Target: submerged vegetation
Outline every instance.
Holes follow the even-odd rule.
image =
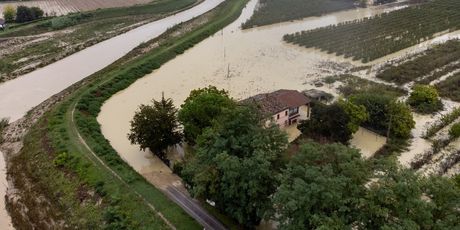
[[[365,63],[417,44],[425,40],[433,38],[438,33],[449,31],[454,31],[460,29],[460,1],[456,0],[435,0],[419,5],[413,6],[368,18],[351,21],[316,29],[285,35],[283,40],[308,48],[317,48],[329,53],[334,53],[339,56],[343,55],[347,58],[351,57],[355,60],[360,60]]]
[[[459,102],[460,100],[460,72],[449,77],[445,80],[440,82],[441,83],[436,84],[436,87],[442,97],[446,97],[452,100]]]
[[[413,59],[398,65],[388,66],[384,68],[381,72],[377,74],[377,77],[381,79],[399,84],[407,83],[413,81],[423,84],[427,84],[453,71],[460,70],[460,40],[450,40],[445,43],[437,45],[417,56]]]
[[[259,3],[260,7],[256,10],[250,19],[242,25],[243,29],[252,28],[250,27],[260,26],[283,22],[300,19],[311,16],[319,16],[326,13],[354,8],[356,0],[261,0]]]
[[[361,93],[373,93],[383,95],[387,95],[395,97],[399,97],[407,94],[407,91],[401,88],[390,85],[379,83],[352,75],[348,74],[332,76],[326,78],[324,82],[332,83],[338,81],[343,83],[337,89],[344,97],[348,97],[354,94]]]

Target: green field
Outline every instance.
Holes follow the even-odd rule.
[[[456,0],[434,0],[427,3],[416,5],[399,10],[381,14],[370,18],[366,18],[301,32],[285,35],[284,40],[291,43],[308,48],[317,48],[325,52],[334,53],[339,56],[344,55],[345,58],[352,58],[355,60],[360,60],[365,63],[385,56],[395,52],[415,45],[423,41],[433,38],[437,33],[450,31],[454,31],[460,29],[460,1]]]
[[[96,117],[104,100],[135,81],[214,33],[237,18],[246,4],[246,0],[231,0],[223,3],[210,14],[208,22],[204,24],[190,24],[194,30],[179,36],[176,32],[182,25],[177,26],[160,38],[150,43],[158,41],[162,44],[144,55],[136,55],[139,51],[134,51],[110,66],[93,75],[78,89],[42,117],[33,127],[25,139],[23,151],[13,159],[11,174],[19,189],[23,191],[29,212],[28,217],[31,222],[42,227],[51,219],[82,229],[164,229],[168,227],[150,207],[154,206],[176,229],[201,229],[199,225],[178,206],[136,172],[122,160],[101,133]],[[15,206],[9,205],[16,226],[23,228],[31,228],[15,211]],[[51,203],[37,201],[34,197],[43,197]],[[79,133],[84,139],[91,151],[79,140]],[[102,160],[107,167],[97,160]],[[93,156],[91,150],[97,157]]]
[[[437,84],[436,85],[437,90],[438,88],[439,93],[442,97],[446,97],[454,101],[460,102],[460,73],[456,73],[445,80]]]
[[[260,26],[300,19],[312,16],[319,16],[328,13],[343,10],[354,8],[356,0],[260,0],[260,7],[255,11],[253,16],[248,21],[243,24],[243,29],[251,28],[256,26]]]

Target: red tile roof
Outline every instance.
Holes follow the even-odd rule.
[[[241,102],[246,104],[251,103],[255,104],[260,109],[263,114],[269,115],[273,115],[287,109],[297,107],[308,104],[310,101],[305,95],[295,90],[290,90],[282,89],[269,93],[265,93],[256,95],[246,99]]]

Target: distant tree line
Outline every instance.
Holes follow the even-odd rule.
[[[16,10],[13,6],[8,5],[6,6],[5,6],[3,14],[6,22],[13,22],[22,23],[36,20],[42,18],[44,15],[44,11],[38,7],[17,6]]]

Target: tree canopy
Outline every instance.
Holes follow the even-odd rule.
[[[38,7],[32,7],[22,6],[18,6],[16,10],[16,22],[20,23],[27,22],[42,18],[44,16],[44,12]]]
[[[202,133],[204,129],[211,126],[214,119],[221,115],[223,109],[233,107],[237,104],[229,97],[227,92],[223,90],[218,90],[215,86],[210,86],[205,88],[193,90],[182,106],[178,114],[178,118],[184,127],[184,135],[187,141],[193,144],[196,142],[196,138]]]
[[[16,9],[11,5],[6,5],[3,10],[3,15],[6,22],[13,22],[15,20],[16,14]]]
[[[272,198],[274,210],[271,215],[280,225],[280,229],[453,229],[460,225],[460,190],[453,181],[447,178],[432,176],[426,177],[419,175],[408,169],[401,169],[393,163],[386,162],[380,165],[378,171],[373,171],[361,157],[358,151],[338,144],[326,145],[311,143],[302,146],[297,155],[291,160],[278,178],[281,185]]]
[[[444,107],[439,97],[439,95],[435,87],[428,85],[415,85],[408,99],[408,104],[412,106],[417,112],[424,113],[432,113],[440,110]]]
[[[350,97],[350,101],[357,105],[361,105],[364,106],[369,114],[369,119],[362,124],[366,127],[383,135],[387,135],[388,128],[390,131],[390,136],[406,139],[410,137],[411,131],[415,126],[415,122],[412,115],[409,107],[405,104],[401,102],[397,102],[395,98],[387,95],[380,95],[369,93],[354,94]]]
[[[166,160],[164,151],[169,147],[174,145],[180,142],[182,136],[178,129],[177,113],[177,109],[174,107],[172,99],[165,99],[163,96],[160,101],[152,100],[153,105],[141,105],[135,115],[131,123],[131,129],[128,137],[132,144],[139,144],[142,151],[148,148],[155,154],[159,156],[162,160]]]
[[[214,121],[212,127],[206,130],[198,139],[194,158],[186,164],[182,173],[185,179],[192,187],[191,192],[195,196],[211,200],[216,203],[216,207],[245,226],[256,226],[264,216],[266,211],[271,208],[270,195],[274,193],[278,185],[274,177],[280,172],[281,160],[281,155],[287,147],[287,138],[285,133],[281,132],[277,126],[263,127],[259,114],[252,108],[244,106],[239,106],[231,109],[224,109],[221,116]]]
[[[305,135],[316,140],[323,141],[340,142],[345,144],[352,138],[352,134],[356,132],[361,124],[368,119],[369,116],[364,105],[356,105],[348,101],[341,100],[337,103],[327,105],[320,103],[315,103],[312,107],[312,114],[310,119],[301,122],[298,127],[301,132]]]

